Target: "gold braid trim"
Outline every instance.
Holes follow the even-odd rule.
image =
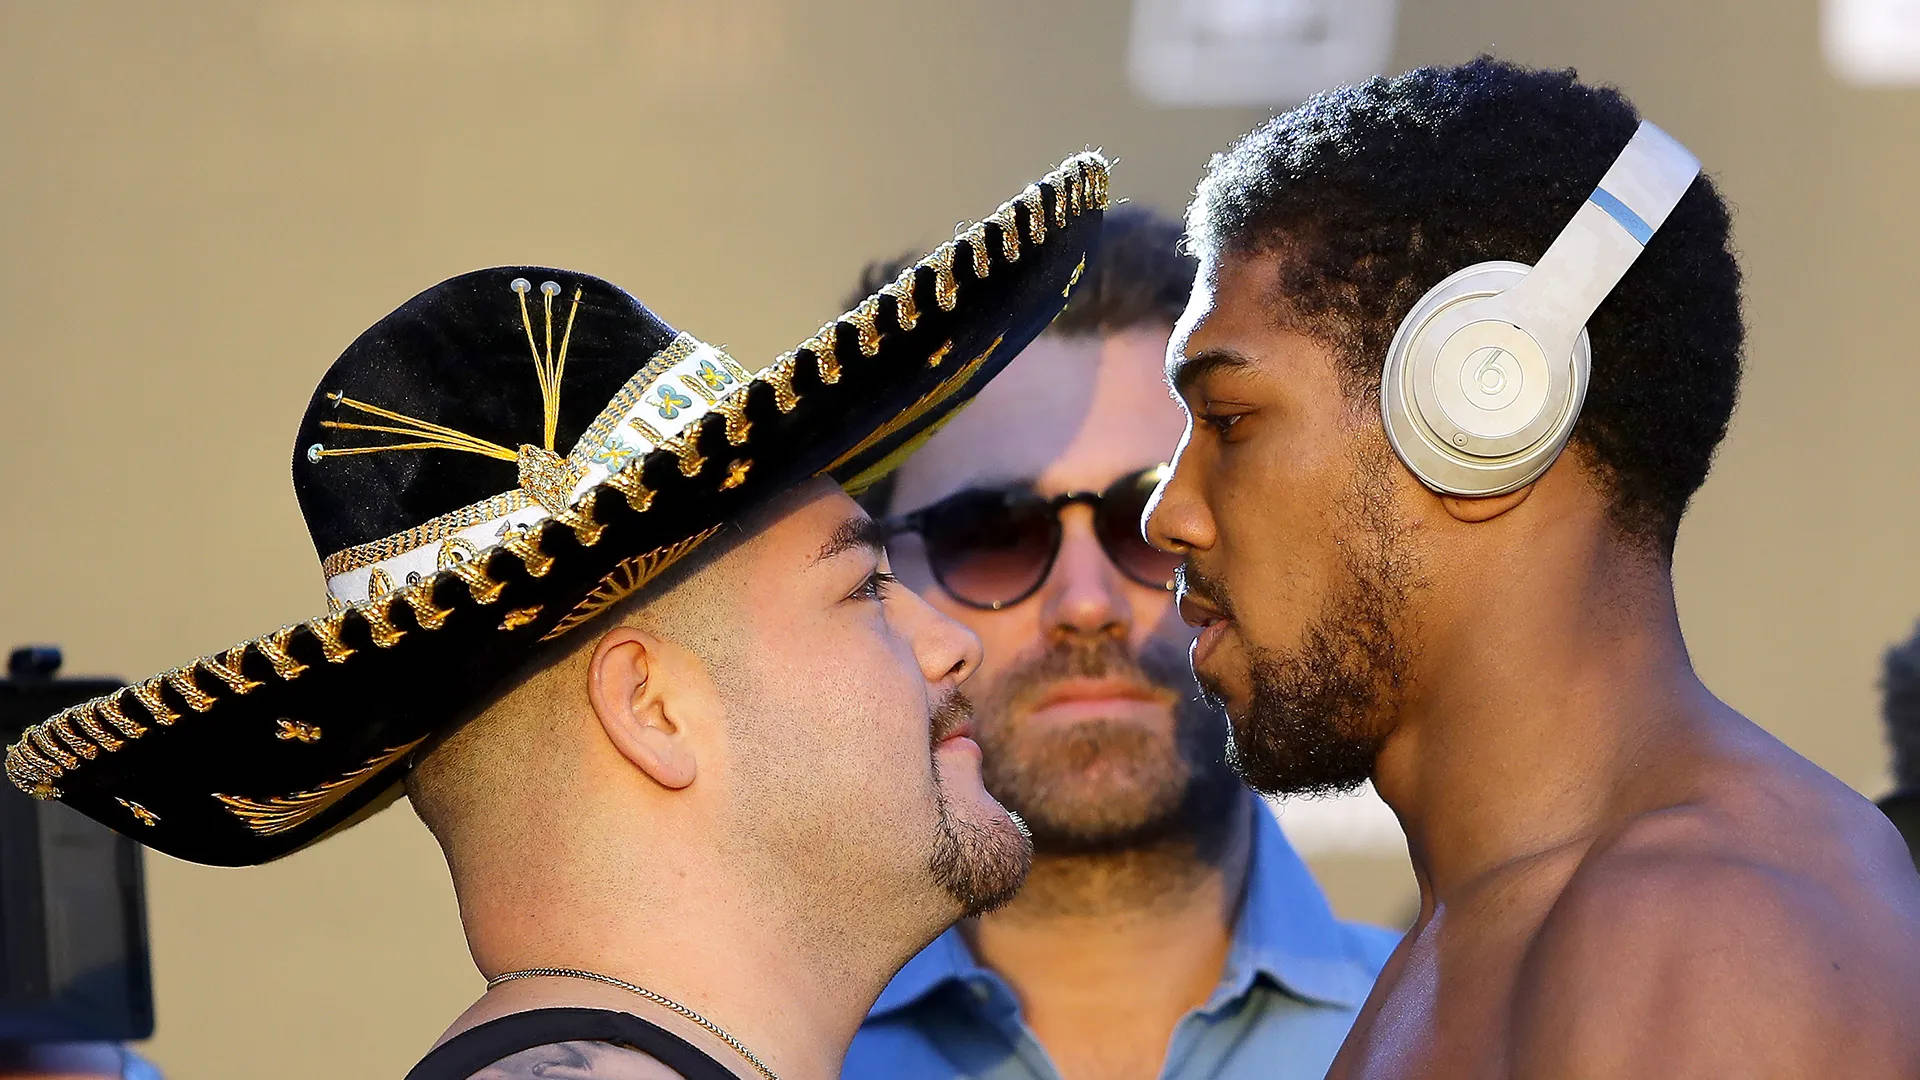
[[[918,307],[914,295],[918,268],[909,266],[892,282],[882,288],[879,294],[891,297],[895,303],[895,322],[903,332],[912,331],[919,321]]]
[[[1001,238],[1002,256],[1009,263],[1017,263],[1021,253],[1017,216],[1012,203],[1003,206],[987,219],[997,227]]]
[[[520,559],[530,577],[541,578],[551,571],[556,559],[543,553],[538,544],[538,536],[542,525],[537,525],[532,528],[514,533],[499,546]]]
[[[400,641],[404,633],[392,623],[385,596],[358,603],[353,609],[368,623],[370,637],[377,648],[390,648]]]
[[[150,714],[156,723],[162,726],[169,726],[181,718],[181,714],[175,713],[166,704],[160,693],[162,677],[156,676],[129,688],[134,697]]]
[[[799,404],[800,397],[792,388],[795,367],[798,361],[796,352],[788,352],[780,356],[763,372],[762,379],[774,389],[776,407],[783,414],[791,412]]]
[[[57,743],[61,743],[85,760],[91,760],[97,757],[100,750],[73,729],[72,709],[68,709],[57,716],[50,722],[50,729]]]
[[[61,770],[70,770],[80,765],[80,758],[58,745],[53,733],[53,725],[49,722],[38,725],[25,733],[26,739],[43,757],[59,766]]]
[[[740,387],[719,401],[712,411],[724,418],[726,437],[730,445],[739,446],[748,439],[752,423],[746,416],[748,384]]]
[[[1027,210],[1030,242],[1036,245],[1044,244],[1047,233],[1047,226],[1043,196],[1040,187],[1036,185],[1029,185],[1018,198],[1018,202]]]
[[[200,661],[196,660],[163,675],[167,685],[180,695],[191,710],[203,713],[212,709],[217,700],[213,696],[200,688],[193,679],[194,668]]]
[[[534,504],[532,496],[518,488],[452,511],[396,534],[340,551],[322,560],[323,575],[328,578],[380,562],[455,535],[465,529],[518,511]]]
[[[827,385],[837,384],[841,375],[837,354],[838,321],[827,323],[811,338],[798,347],[812,355],[821,382]]]
[[[100,717],[117,732],[129,739],[136,739],[146,734],[148,728],[130,719],[122,710],[118,701],[118,690],[97,700],[97,707]]]
[[[958,290],[953,265],[957,249],[955,242],[949,241],[939,246],[922,261],[922,265],[933,271],[935,275],[935,301],[942,312],[952,312],[957,304]]]
[[[595,519],[592,513],[597,497],[597,488],[588,490],[578,503],[553,515],[552,521],[573,529],[577,540],[583,547],[592,547],[598,543],[606,527]],[[697,468],[692,472],[687,472],[688,477],[698,472]]]
[[[860,303],[857,307],[843,315],[839,321],[852,326],[856,331],[858,348],[863,356],[870,357],[877,355],[880,347],[881,332],[877,323],[880,295],[876,293]]]
[[[288,651],[288,644],[295,626],[285,626],[254,642],[254,646],[261,655],[266,658],[277,676],[284,681],[290,681],[307,670],[308,666],[293,659]]]
[[[643,483],[640,467],[637,463],[616,471],[609,475],[603,483],[623,494],[632,512],[644,514],[651,506],[655,494]]]
[[[357,651],[343,644],[340,637],[346,612],[343,610],[318,619],[311,620],[305,625],[320,644],[324,659],[329,663],[342,663]]]
[[[222,681],[237,695],[243,695],[262,685],[257,681],[246,678],[242,670],[242,663],[246,646],[242,644],[227,651],[222,659],[217,660],[211,657],[203,657],[197,662],[201,668]]]
[[[453,609],[438,607],[433,598],[433,580],[429,578],[403,590],[401,596],[411,609],[417,623],[423,631],[439,630],[447,618],[453,613]]]
[[[124,745],[124,741],[112,734],[94,717],[93,713],[97,704],[108,699],[103,698],[94,700],[68,710],[71,715],[73,724],[90,740],[104,750],[109,752],[116,751]]]
[[[450,567],[449,571],[468,586],[476,603],[486,605],[496,602],[505,586],[504,582],[496,581],[487,575],[479,558],[459,562]]]

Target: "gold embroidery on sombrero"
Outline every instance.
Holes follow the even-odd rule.
[[[91,760],[98,756],[101,750],[74,730],[71,710],[67,710],[55,717],[50,725],[56,744],[64,744],[66,748],[86,760]]]
[[[480,560],[476,559],[460,562],[450,568],[450,572],[468,586],[475,602],[483,606],[496,602],[505,586],[505,582],[497,581],[488,576]]]
[[[440,629],[447,617],[453,614],[453,609],[438,607],[433,598],[432,592],[433,580],[425,580],[406,588],[401,595],[412,611],[416,622],[422,630],[431,631]]]
[[[1037,245],[1046,243],[1047,227],[1043,195],[1040,186],[1030,184],[1016,200],[1027,210],[1028,231],[1031,242]]]
[[[594,449],[605,445],[615,429],[649,389],[658,377],[693,354],[702,345],[698,340],[684,333],[680,333],[624,384],[580,437],[570,454],[570,461],[577,467],[584,467]],[[649,434],[636,417],[627,422],[656,445],[663,439]]]
[[[342,644],[340,635],[346,613],[342,611],[317,619],[311,620],[305,625],[320,645],[324,659],[329,663],[342,663],[358,651]]]
[[[556,639],[631,595],[680,559],[717,533],[722,526],[716,525],[696,535],[623,560],[545,634],[539,639],[543,642]]]
[[[450,537],[442,542],[436,557],[436,570],[450,570],[463,563],[470,561],[480,552],[477,546],[470,541],[460,537]]]
[[[151,827],[158,825],[160,820],[158,816],[137,802],[121,797],[115,797],[115,801],[128,810],[141,825]]]
[[[917,267],[909,266],[893,281],[880,290],[881,294],[892,297],[895,303],[895,321],[902,331],[911,331],[918,322],[919,314],[914,294]]]
[[[729,490],[739,487],[745,480],[752,464],[751,460],[734,459],[730,464],[727,478],[720,485],[721,490]]]
[[[193,711],[203,713],[210,710],[215,702],[215,698],[199,687],[193,678],[193,668],[200,661],[196,660],[164,675],[167,685],[177,693]]]
[[[33,747],[45,758],[58,766],[60,770],[70,770],[77,767],[80,762],[79,757],[57,744],[54,723],[48,722],[28,731],[27,737]]]
[[[953,268],[957,245],[952,241],[947,241],[939,246],[923,260],[922,264],[935,272],[935,301],[941,312],[952,312],[958,301],[957,281]]]
[[[976,278],[983,279],[990,275],[991,267],[991,255],[986,239],[986,221],[982,219],[955,238],[967,244],[970,254]]]
[[[290,638],[296,627],[285,626],[280,629],[253,642],[254,647],[270,664],[279,678],[288,682],[307,670],[307,665],[293,659],[287,650]]]
[[[353,608],[367,623],[371,639],[377,648],[390,648],[400,641],[404,632],[392,624],[385,598],[376,598],[357,605]]]
[[[394,584],[391,576],[384,568],[376,567],[369,573],[367,599],[371,599],[384,595],[393,590]]]
[[[631,510],[636,513],[646,512],[652,505],[654,493],[642,483],[641,470],[637,465],[621,469],[610,475],[604,483],[620,492],[625,498]]]
[[[500,630],[507,631],[516,630],[532,622],[538,618],[543,606],[537,604],[528,607],[510,610],[505,616],[499,626]]]
[[[782,414],[791,412],[799,404],[800,397],[791,387],[797,360],[797,353],[789,352],[782,355],[764,371],[761,378],[774,389],[776,406]]]
[[[589,490],[578,503],[554,514],[552,520],[557,523],[573,529],[577,541],[584,547],[592,547],[598,543],[606,527],[594,518],[592,511],[598,496],[597,490]]]
[[[322,563],[323,575],[329,579],[388,559],[447,538],[463,530],[534,505],[534,500],[528,492],[516,488],[444,514],[400,533],[343,550],[327,557]]]
[[[745,412],[748,402],[748,396],[744,388],[717,403],[714,411],[724,418],[726,436],[730,444],[736,446],[743,444],[748,439],[752,424]],[[613,477],[609,475],[608,482],[612,482]]]
[[[297,741],[307,744],[318,742],[322,736],[322,729],[318,726],[283,717],[276,719],[276,739],[287,741]]]
[[[660,448],[670,450],[676,455],[680,472],[684,476],[690,478],[697,476],[705,467],[707,459],[698,452],[696,435],[699,429],[697,424],[663,444]]]
[[[356,769],[312,789],[261,799],[217,793],[213,797],[218,800],[251,831],[262,837],[270,837],[293,830],[323,813],[365,782],[372,775],[397,761],[425,740],[423,737],[378,754]]]
[[[1004,339],[1004,334],[994,340],[981,354],[962,366],[912,405],[890,418],[824,469],[822,473],[831,472],[852,460],[882,441],[915,423],[962,388],[996,350]],[[951,349],[953,343],[949,342],[942,348],[941,356]]]
[[[818,376],[822,383],[828,385],[837,384],[841,375],[837,354],[838,321],[825,323],[814,336],[801,344],[798,349],[809,352],[813,356]]]
[[[880,295],[876,294],[869,297],[853,309],[842,316],[839,321],[847,323],[855,328],[859,350],[863,356],[870,357],[877,355],[880,347],[881,332],[877,323]]]
[[[122,710],[117,699],[117,692],[95,699],[94,704],[102,720],[115,731],[129,739],[136,739],[147,733],[147,728],[130,719]]]
[[[1062,292],[1063,299],[1070,299],[1070,293],[1080,280],[1085,268],[1086,260],[1084,255],[1076,266]]]
[[[555,561],[553,557],[544,554],[538,546],[539,525],[531,528],[516,531],[502,542],[501,547],[520,559],[529,576],[538,579],[550,572]]]
[[[117,750],[124,745],[124,741],[106,730],[93,713],[99,698],[67,710],[71,716],[73,725],[77,727],[84,736],[104,750],[111,752]]]
[[[953,342],[949,339],[931,354],[927,362],[928,368],[937,368],[953,350]]]
[[[244,695],[262,684],[245,676],[241,670],[245,646],[241,645],[228,650],[223,659],[205,657],[197,662],[199,666],[228,686],[236,695]]]
[[[172,711],[165,703],[160,693],[162,677],[155,676],[129,688],[134,697],[149,713],[158,725],[168,726],[181,719],[181,715]]]
[[[1017,263],[1020,256],[1020,236],[1017,223],[1017,214],[1012,203],[1004,205],[986,220],[998,226],[1001,239],[1002,256],[1008,264]]]
[[[327,395],[335,404],[336,409],[342,406],[402,425],[394,426],[330,420],[320,421],[322,427],[338,430],[365,431],[414,437],[418,441],[345,448],[316,445],[312,452],[312,457],[321,458],[399,451],[439,449],[466,452],[508,461],[516,460],[515,452],[501,445],[451,428],[347,397],[342,392],[334,391]]]

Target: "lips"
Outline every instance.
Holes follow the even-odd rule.
[[[1182,587],[1178,595],[1177,605],[1182,621],[1201,630],[1192,647],[1191,658],[1196,672],[1217,647],[1231,624],[1231,620],[1217,607],[1194,592]]]
[[[1134,680],[1115,678],[1077,678],[1060,681],[1051,686],[1033,702],[1034,711],[1040,711],[1055,706],[1099,702],[1133,702],[1159,704],[1169,700],[1168,694]]]

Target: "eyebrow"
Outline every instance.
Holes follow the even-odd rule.
[[[1170,360],[1166,367],[1166,379],[1176,396],[1185,397],[1197,381],[1217,371],[1246,369],[1254,366],[1255,362],[1251,357],[1232,349],[1216,348]]]
[[[881,523],[869,517],[863,516],[847,519],[839,525],[814,557],[813,561],[816,565],[852,550],[866,549],[877,557],[884,551],[886,531]]]

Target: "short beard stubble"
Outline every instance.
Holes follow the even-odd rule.
[[[1005,905],[1023,885],[1031,865],[1033,841],[1024,823],[1010,810],[1005,821],[983,822],[966,819],[953,812],[940,771],[937,754],[930,754],[937,814],[936,828],[928,865],[934,881],[961,905],[964,918],[984,914]],[[964,694],[954,690],[934,709],[930,726],[930,749],[973,713],[973,705]]]

